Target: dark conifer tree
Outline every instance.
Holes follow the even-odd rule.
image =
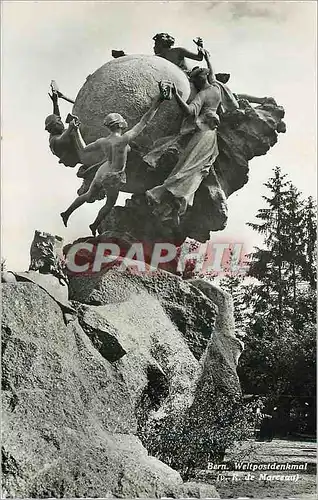
[[[315,294],[316,274],[315,270],[316,230],[315,205],[312,197],[304,201],[299,192],[279,169],[275,168],[273,177],[265,184],[268,190],[268,195],[263,197],[267,206],[259,210],[256,216],[258,222],[247,224],[263,236],[264,247],[255,249],[251,256],[250,277],[256,281],[248,286],[250,293],[245,293],[247,325],[245,340],[245,351],[242,355],[239,370],[243,386],[247,392],[281,394],[299,394],[303,390],[308,394],[315,394],[315,377],[313,360],[315,356],[315,344],[312,332],[315,325]]]

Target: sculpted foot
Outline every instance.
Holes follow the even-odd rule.
[[[60,215],[62,219],[64,226],[67,227],[68,218],[69,218],[66,212],[62,212],[61,214],[60,212]]]
[[[96,237],[97,228],[96,228],[94,224],[93,223],[89,225],[89,227],[91,231],[93,236]]]

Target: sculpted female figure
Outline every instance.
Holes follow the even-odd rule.
[[[126,182],[126,176],[125,172],[127,159],[127,155],[130,150],[129,144],[139,135],[148,123],[155,115],[158,108],[163,99],[161,93],[153,102],[149,110],[145,113],[141,119],[131,130],[125,131],[128,125],[124,118],[119,113],[111,113],[105,117],[104,123],[110,131],[110,135],[105,138],[101,138],[90,144],[86,145],[82,138],[77,126],[77,141],[80,152],[82,158],[95,152],[102,152],[104,159],[96,173],[88,191],[77,197],[67,210],[61,213],[62,219],[65,227],[71,214],[84,203],[94,199],[97,192],[102,188],[107,192],[107,200],[105,205],[99,212],[94,222],[89,226],[94,236],[96,235],[97,228],[100,223],[116,203],[121,186]]]
[[[217,127],[219,123],[219,118],[216,112],[221,100],[221,92],[210,63],[208,52],[204,50],[204,56],[210,69],[196,68],[190,75],[190,79],[198,92],[190,104],[186,103],[179,94],[175,86],[173,86],[173,92],[178,104],[185,114],[194,118],[196,130],[172,172],[163,184],[146,192],[149,203],[154,206],[154,213],[164,220],[172,220],[179,225],[180,218],[193,203],[194,196],[202,181],[209,173],[218,155],[217,136]]]

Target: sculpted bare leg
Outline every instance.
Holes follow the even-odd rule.
[[[99,225],[103,220],[110,212],[113,207],[116,203],[118,197],[119,191],[119,190],[115,188],[113,189],[108,189],[107,194],[107,199],[106,204],[102,207],[93,223],[89,225],[89,229],[90,228],[93,235],[94,236],[96,236],[96,232]]]
[[[89,201],[93,201],[96,194],[107,181],[107,177],[112,176],[118,178],[118,174],[124,172],[126,165],[127,153],[130,149],[129,143],[136,138],[143,130],[148,123],[155,115],[159,106],[164,98],[160,93],[154,100],[152,104],[148,110],[134,127],[126,132],[123,130],[128,127],[126,121],[119,113],[111,113],[106,116],[104,123],[109,129],[111,133],[105,138],[101,138],[90,144],[86,145],[78,129],[79,123],[74,123],[74,128],[78,131],[74,135],[79,155],[90,154],[97,151],[104,155],[104,163],[99,166],[88,192],[75,199],[68,209],[60,214],[66,228],[71,214],[84,203]],[[110,187],[107,190],[107,201],[105,205],[98,215],[96,219],[90,227],[93,233],[96,233],[97,227],[101,221],[109,212],[116,202],[119,192],[118,188]]]
[[[70,216],[74,211],[86,202],[90,201],[90,200],[96,192],[98,189],[98,187],[93,181],[91,185],[87,192],[77,197],[74,201],[69,207],[68,209],[60,214],[63,221],[64,226],[67,227],[67,223]]]

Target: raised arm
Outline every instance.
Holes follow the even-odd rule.
[[[99,139],[87,145],[84,140],[79,129],[80,123],[77,118],[70,122],[68,129],[63,134],[71,134],[73,138],[76,150],[81,162],[85,165],[91,165],[101,160],[105,155],[104,151],[101,146],[102,146],[103,139]]]
[[[76,123],[76,125],[74,128],[74,139],[76,147],[79,153],[82,152],[91,146],[91,144],[95,144],[93,143],[86,145],[86,144],[83,138],[79,129],[79,123]]]
[[[85,146],[86,147],[82,149],[83,153],[89,153],[98,152],[102,149],[101,148],[103,141],[103,139],[98,139],[95,141]],[[78,132],[79,134],[81,133],[79,132]]]
[[[51,84],[50,85],[52,92],[52,94],[56,94],[58,98],[64,99],[65,100],[73,104],[75,103],[75,101],[67,97],[61,92],[60,91],[58,86],[55,80],[51,80]]]
[[[195,53],[191,52],[186,49],[182,48],[180,48],[181,53],[182,51],[182,56],[191,59],[199,61],[202,61],[204,56],[203,41],[202,37],[198,37],[192,41],[197,45],[197,53]]]
[[[58,97],[70,103],[74,104],[75,102],[75,101],[61,93],[61,92],[58,91]]]
[[[131,129],[123,134],[123,139],[127,140],[127,144],[128,143],[136,138],[153,118],[156,114],[157,110],[163,99],[162,98],[160,94],[159,96],[155,98],[151,106],[148,111],[144,114],[140,121]]]
[[[173,84],[172,91],[179,106],[185,114],[189,115],[193,115],[196,113],[195,112],[194,108],[188,105],[183,99],[178,92],[177,88],[176,88],[175,84]]]
[[[48,94],[51,100],[52,100],[53,106],[53,114],[54,114],[60,117],[60,112],[58,104],[58,97],[59,97],[57,92],[53,90],[52,91],[51,95],[50,93]]]
[[[204,56],[202,48],[198,47],[198,52],[196,53],[194,53],[184,48],[180,47],[179,49],[180,51],[180,55],[183,57],[198,61],[202,61]]]
[[[209,53],[208,51],[203,49],[203,54],[205,61],[206,61],[209,72],[208,78],[208,82],[211,84],[215,82],[216,80],[215,74],[213,69],[212,66]]]

